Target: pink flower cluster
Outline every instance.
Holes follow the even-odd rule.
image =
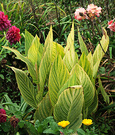
[[[6,34],[6,39],[10,42],[11,46],[13,44],[17,44],[15,43],[19,42],[20,38],[21,38],[20,33],[20,29],[15,26],[9,27],[11,26],[10,22],[12,22],[8,20],[8,16],[3,14],[5,13],[1,11],[0,12],[0,31],[1,31],[5,30],[9,28],[9,29]]]
[[[115,32],[115,21],[114,23],[115,17],[114,20],[109,21],[108,24],[109,26],[108,27],[111,31]]]
[[[7,117],[6,116],[6,111],[4,109],[0,109],[0,123],[2,123],[6,122]]]
[[[8,16],[3,14],[5,13],[1,11],[0,12],[0,31],[2,31],[8,29],[11,25],[10,21],[11,23],[11,21],[8,20]]]
[[[95,6],[97,5],[91,4],[89,5],[88,6],[86,10],[83,8],[79,8],[75,10],[77,11],[73,14],[75,14],[75,19],[77,19],[79,21],[85,19],[87,19],[94,20],[96,16],[99,17],[99,15],[101,12],[102,8],[100,7]]]
[[[20,33],[20,29],[15,26],[12,26],[12,28],[11,26],[6,34],[6,39],[9,40],[9,41],[12,46],[13,42],[15,45],[18,41],[19,43],[20,37],[21,39]]]

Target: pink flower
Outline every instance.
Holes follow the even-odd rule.
[[[86,10],[83,8],[80,8],[76,9],[76,10],[74,14],[75,14],[75,19],[77,19],[79,21],[86,18]]]
[[[6,39],[9,40],[9,41],[12,46],[13,42],[15,45],[18,41],[19,43],[20,37],[21,39],[20,33],[20,29],[15,26],[12,26],[12,28],[11,26],[6,34]]]
[[[0,109],[0,123],[2,123],[6,122],[7,117],[6,116],[6,111],[4,109]]]
[[[106,28],[108,28],[112,31],[115,32],[115,24],[114,20],[112,20],[108,22],[108,25],[110,25]]]
[[[12,22],[8,20],[8,16],[3,14],[5,13],[1,11],[0,12],[0,31],[2,31],[7,29],[11,26],[10,22]]]
[[[88,14],[89,18],[90,18],[94,19],[96,15],[98,18],[99,16],[99,15],[101,12],[102,8],[100,7],[95,6],[97,5],[92,4],[88,5],[88,6],[86,10]]]

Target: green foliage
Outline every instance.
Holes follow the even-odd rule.
[[[24,71],[11,67],[13,71],[14,70],[19,89],[25,101],[34,108],[36,109],[35,116],[35,120],[39,119],[41,121],[47,117],[53,114],[54,117],[58,122],[64,120],[69,120],[71,124],[67,127],[75,131],[81,126],[82,120],[82,114],[83,112],[83,117],[87,117],[88,113],[84,114],[83,108],[86,110],[91,107],[87,112],[91,113],[96,110],[97,106],[97,96],[95,85],[95,81],[98,67],[102,58],[104,54],[101,49],[99,44],[97,47],[93,55],[91,53],[87,54],[83,53],[82,54],[79,61],[77,54],[74,49],[74,22],[72,25],[71,31],[67,39],[67,46],[63,49],[60,44],[56,44],[53,40],[53,36],[52,27],[51,27],[45,42],[45,45],[40,44],[39,39],[36,35],[32,42],[32,35],[26,31],[25,39],[27,43],[30,35],[31,41],[31,45],[29,44],[26,51],[28,50],[27,57],[25,57],[15,50],[8,47],[3,47],[10,50],[14,52],[20,60],[24,61],[27,65],[29,71],[34,83],[36,83],[37,89],[37,93],[28,77]],[[109,40],[105,29],[104,34],[101,41],[101,45],[103,46],[105,52],[107,51]],[[44,88],[45,84],[48,88],[48,91],[46,91],[47,94],[43,98],[44,92]],[[47,132],[51,131],[49,128]],[[89,61],[91,57],[92,61]]]

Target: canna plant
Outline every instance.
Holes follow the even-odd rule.
[[[82,119],[87,118],[87,116],[96,111],[98,104],[98,97],[97,92],[95,86],[95,82],[100,62],[104,54],[107,50],[109,42],[109,38],[107,34],[105,29],[103,27],[103,36],[100,42],[101,46],[100,47],[100,43],[96,48],[93,54],[87,50],[86,46],[80,34],[78,29],[78,36],[81,50],[82,54],[79,59],[74,47],[74,23],[72,23],[72,27],[67,39],[67,44],[65,48],[64,48],[59,44],[53,41],[52,25],[45,41],[44,47],[40,42],[40,38],[36,35],[35,37],[30,34],[26,29],[25,32],[25,56],[21,55],[17,50],[7,47],[3,47],[15,53],[18,59],[19,59],[26,63],[29,72],[33,82],[31,82],[24,70],[23,71],[14,67],[10,67],[15,73],[18,86],[24,100],[31,106],[36,110],[34,116],[35,120],[39,119],[41,121],[47,117],[53,115],[56,121],[59,122],[65,120],[70,122],[67,128],[73,129],[75,131],[80,127],[82,123]],[[34,88],[33,83],[37,85],[37,90]],[[46,92],[45,87],[48,87]]]

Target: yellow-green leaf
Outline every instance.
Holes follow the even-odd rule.
[[[48,92],[39,104],[38,105],[38,109],[37,107],[34,117],[35,115],[34,119],[35,118],[36,121],[37,119],[41,121],[42,121],[49,116],[51,116],[52,108],[52,106],[49,98],[49,94]]]
[[[37,107],[37,102],[35,96],[36,98],[36,93],[34,89],[33,85],[24,71],[17,69],[13,67],[10,68],[15,72],[17,84],[18,84],[18,87],[20,91],[22,96],[27,103],[31,106],[36,109]]]
[[[86,108],[90,106],[92,103],[94,99],[95,93],[95,88],[88,75],[87,74],[79,64],[76,64],[73,69],[72,68],[71,74],[75,74],[76,72],[76,84],[74,85],[82,85],[84,93],[85,106]]]
[[[83,53],[83,51],[86,55],[87,56],[88,55],[88,51],[86,46],[80,34],[79,29],[78,30],[78,37],[80,45],[81,52]]]
[[[93,102],[88,108],[88,113],[90,116],[91,112],[92,114],[95,113],[98,107],[98,95],[96,90],[95,93],[95,94]]]
[[[32,63],[34,68],[36,71],[37,81],[39,78],[38,77],[39,71],[39,67],[41,60],[43,51],[43,47],[40,43],[40,40],[37,35],[36,35],[33,41],[32,40],[32,45],[30,47],[28,51],[28,59],[31,60]]]
[[[84,52],[83,52],[81,56],[79,61],[79,65],[82,67],[89,77],[94,84],[93,73],[93,68],[91,68],[91,64],[87,58],[87,57]]]
[[[69,73],[68,70],[64,64],[62,59],[60,55],[58,55],[53,64],[51,68],[50,74],[49,77],[48,90],[49,88],[49,94],[52,105],[53,106],[56,104],[57,100],[58,93],[61,87],[62,87],[69,77]]]
[[[54,118],[59,122],[63,120],[66,120],[70,122],[70,125],[68,125],[68,128],[70,128],[74,130],[75,131],[81,126],[82,122],[82,110],[84,99],[83,92],[83,88],[80,86],[75,86],[71,87],[65,90],[61,93],[55,106],[54,107]]]
[[[53,37],[52,38],[53,35],[51,33],[52,33],[52,29],[50,27],[50,35],[49,33],[47,39],[47,40],[46,44],[47,43],[46,47],[46,51],[44,53],[43,57],[42,57],[39,69],[39,74],[40,88],[41,95],[43,95],[44,85],[46,81],[49,76],[49,73],[51,66],[52,65],[54,60],[57,55],[56,45],[54,44],[53,43],[53,39],[52,41]]]
[[[103,56],[104,56],[104,54],[105,54],[108,48],[108,45],[109,45],[109,38],[105,29],[103,28],[103,31],[104,33],[102,38],[100,42],[101,43],[101,46],[100,45],[99,43],[95,50],[93,55],[93,65],[95,65],[97,63],[98,60],[100,62]],[[101,48],[101,46],[103,47]],[[103,48],[103,50],[102,49]],[[103,51],[104,50],[104,52]],[[105,53],[104,52],[105,52]]]
[[[78,61],[78,56],[76,52],[75,53],[74,44],[74,23],[72,23],[72,27],[68,37],[67,40],[67,44],[65,48],[64,49],[65,55],[63,59],[64,62],[69,71],[70,72],[73,67]]]
[[[29,49],[34,38],[35,37],[26,30],[25,31],[25,54],[27,57],[28,51]]]
[[[72,23],[72,27],[67,39],[67,44],[65,48],[64,49],[65,55],[70,49],[74,50],[74,23]]]
[[[18,59],[19,59],[26,63],[30,74],[32,77],[34,82],[38,81],[36,79],[36,73],[33,65],[30,60],[26,57],[24,57],[24,56],[20,54],[20,52],[14,49],[7,47],[3,46],[3,48],[7,49],[15,53]]]

